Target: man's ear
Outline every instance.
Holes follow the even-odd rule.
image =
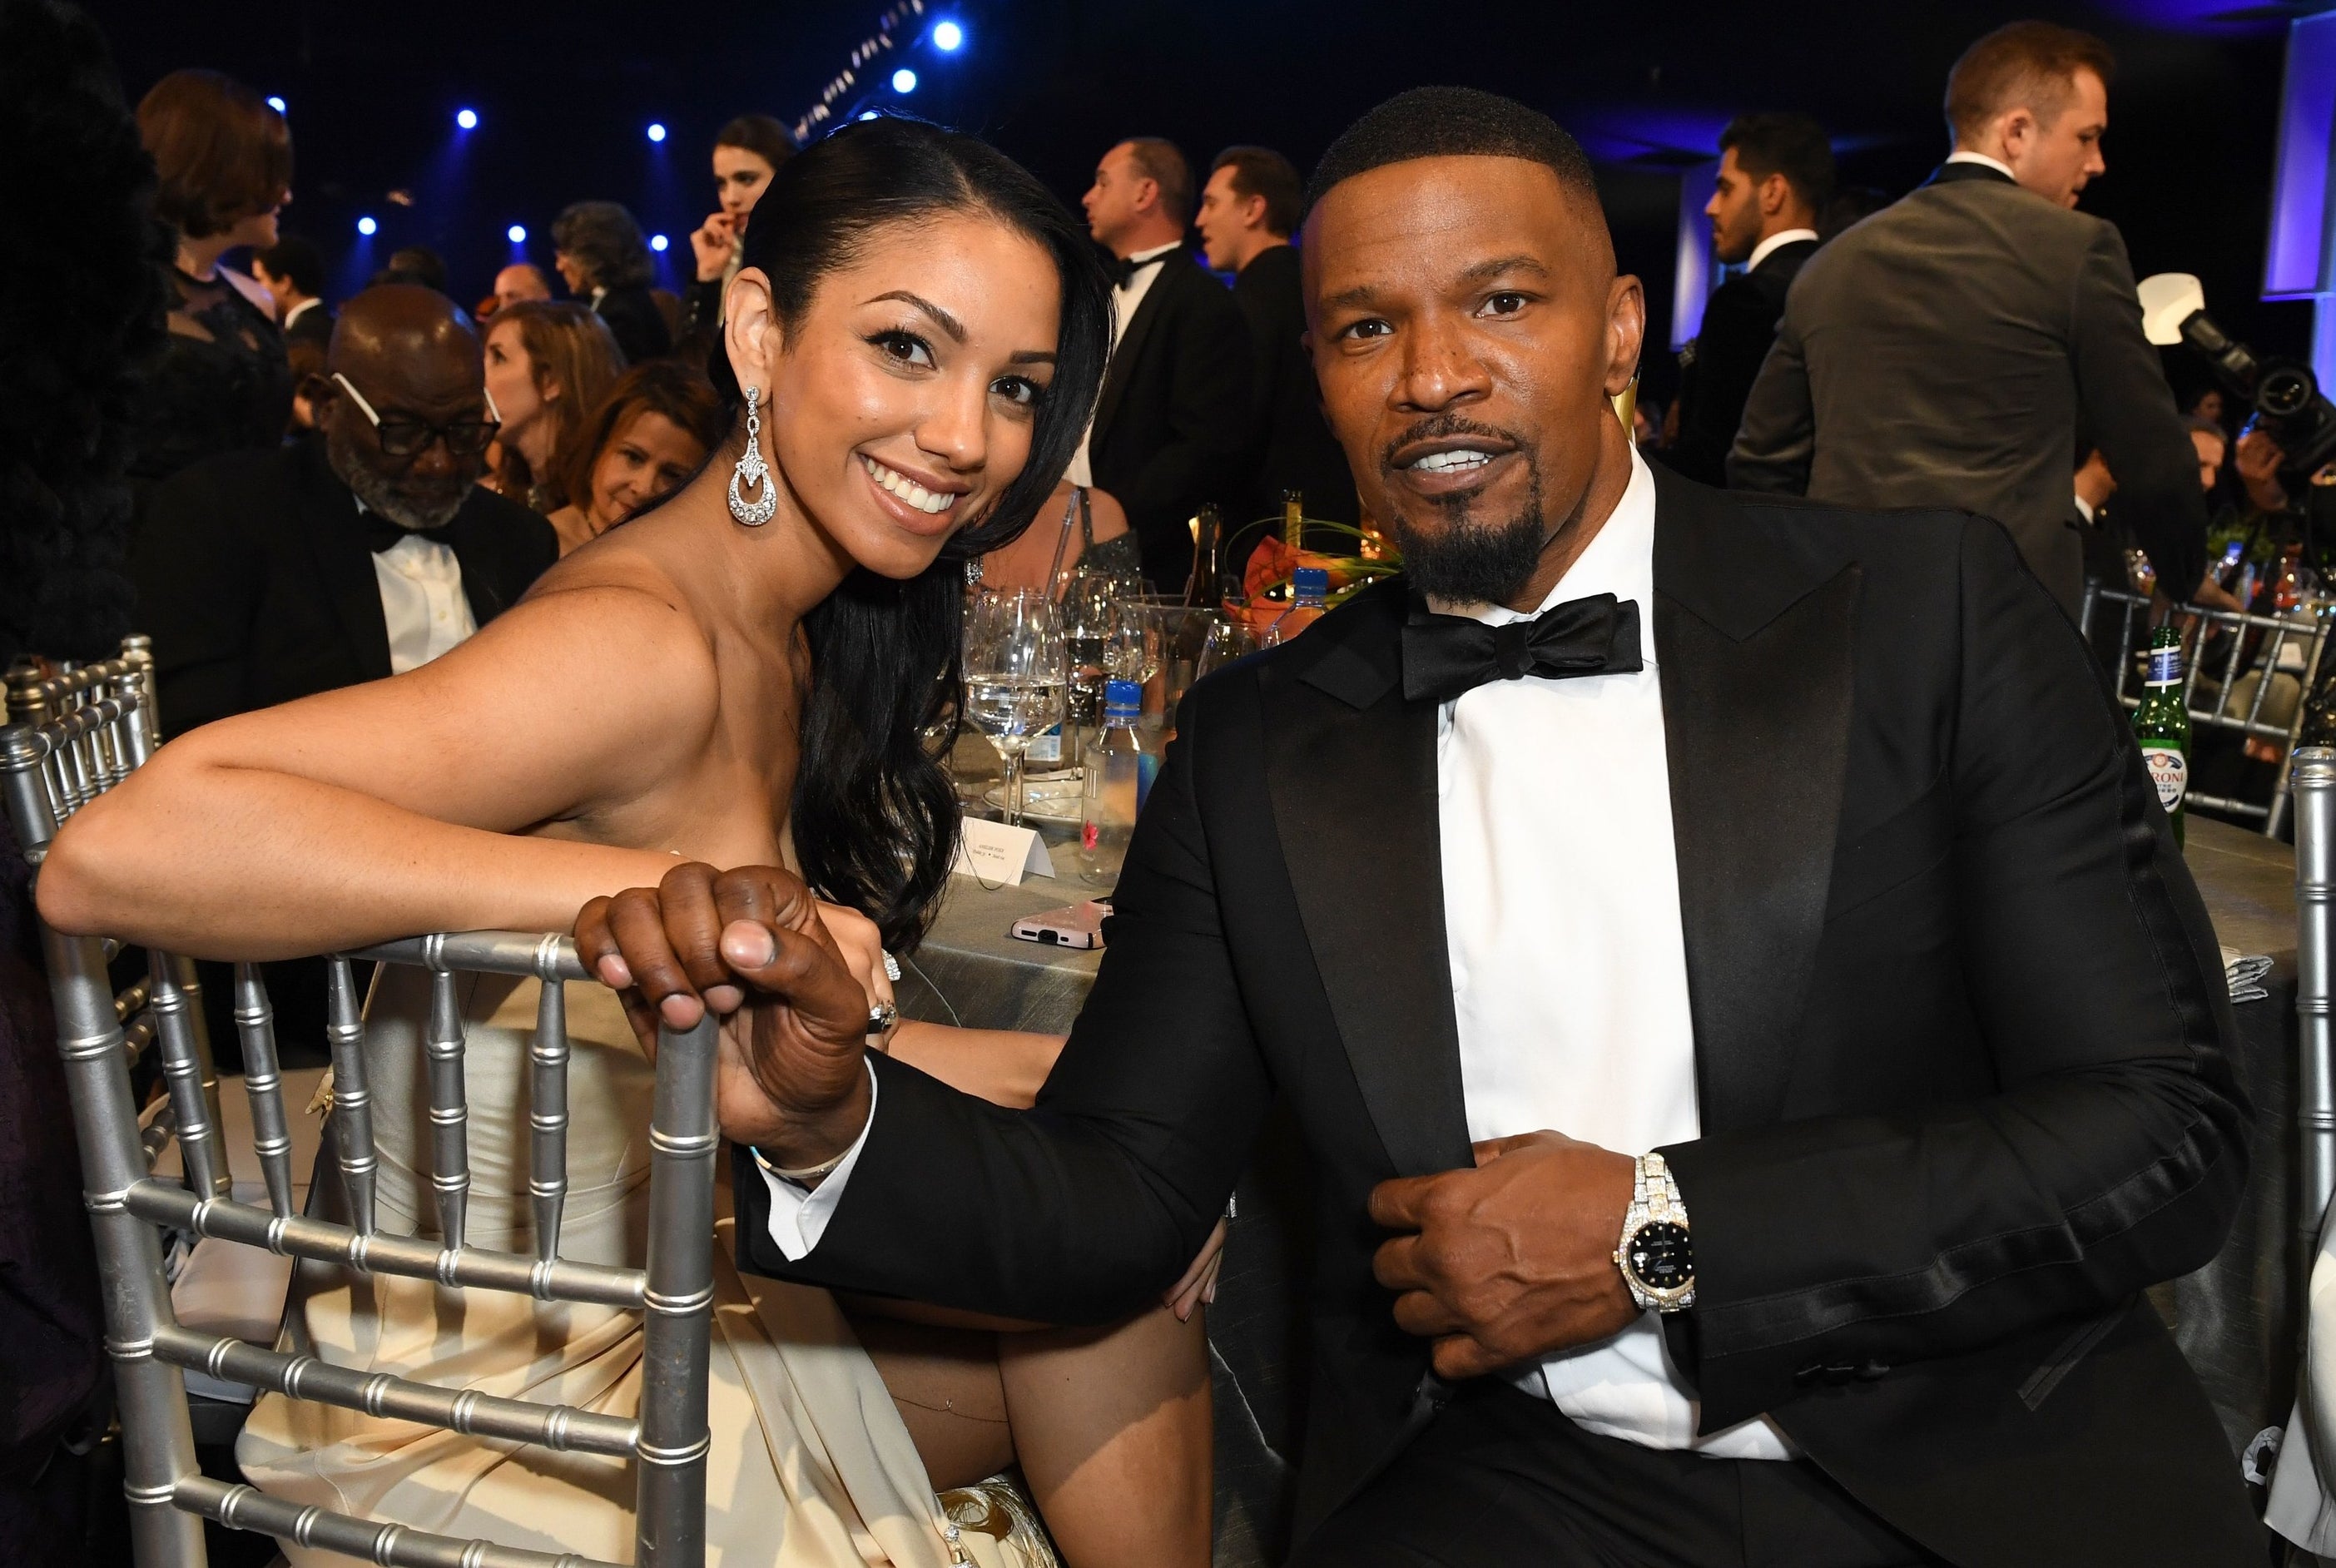
[[[1784,210],[1792,201],[1792,191],[1789,182],[1781,172],[1773,172],[1761,180],[1758,190],[1758,200],[1761,212],[1766,217],[1773,217]]]
[[[1610,287],[1607,317],[1608,359],[1602,386],[1608,397],[1619,396],[1627,390],[1638,373],[1645,330],[1645,303],[1642,284],[1634,275],[1618,275]]]
[[[1253,195],[1244,199],[1242,205],[1242,219],[1245,227],[1261,229],[1265,227],[1267,206],[1265,198],[1261,195]]]
[[[1147,178],[1139,180],[1133,204],[1137,211],[1156,210],[1160,204],[1160,185],[1156,180]]]

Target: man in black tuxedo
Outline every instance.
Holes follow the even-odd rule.
[[[1084,202],[1093,237],[1118,259],[1123,276],[1114,292],[1114,346],[1091,428],[1070,469],[1074,483],[1094,485],[1120,501],[1138,538],[1144,575],[1163,592],[1183,590],[1194,556],[1190,521],[1205,503],[1231,504],[1244,480],[1251,436],[1251,351],[1240,309],[1183,239],[1194,196],[1190,165],[1173,144],[1157,138],[1135,138],[1115,145],[1102,160]]]
[[[2044,22],[2020,22],[1978,40],[1952,70],[1946,105],[1956,149],[1929,183],[1825,245],[1797,278],[1728,464],[1731,484],[1858,507],[1961,505],[2003,522],[2031,568],[2073,618],[2082,602],[2083,550],[2068,472],[2082,431],[2119,479],[2119,508],[2171,593],[2186,598],[2204,575],[2206,509],[2195,481],[2195,459],[2156,351],[2145,339],[2131,267],[2116,227],[2073,210],[2083,186],[2101,171],[2112,57],[2100,40]]]
[[[133,555],[140,625],[153,638],[163,718],[174,734],[221,717],[404,671],[443,653],[515,601],[558,555],[551,527],[528,509],[478,486],[493,424],[488,417],[479,339],[466,317],[443,296],[414,285],[385,285],[349,300],[332,342],[318,439],[218,458],[186,471],[156,491]]]
[[[1725,465],[1751,390],[1773,341],[1791,282],[1818,247],[1817,216],[1831,195],[1835,176],[1833,153],[1820,124],[1804,113],[1760,113],[1737,118],[1720,134],[1721,161],[1706,212],[1712,225],[1714,250],[1719,262],[1746,268],[1710,295],[1682,375],[1678,439],[1660,455],[1676,472],[1707,484],[1725,484]]]
[[[274,245],[253,253],[251,273],[271,297],[287,344],[309,343],[321,351],[329,344],[335,315],[321,297],[325,284],[325,265],[315,245],[297,236],[284,236]]]
[[[1354,484],[1344,453],[1327,426],[1305,337],[1306,325],[1299,255],[1290,242],[1302,201],[1302,182],[1287,159],[1265,147],[1235,146],[1218,154],[1203,189],[1195,221],[1210,268],[1236,274],[1232,293],[1249,328],[1253,353],[1255,472],[1228,522],[1234,529],[1280,512],[1286,492],[1301,492],[1308,516],[1352,524],[1359,520]],[[1352,540],[1320,541],[1341,554],[1352,554]]]
[[[2222,1243],[2245,1179],[2246,1109],[2227,1056],[2234,1030],[2212,930],[2127,732],[2072,629],[1996,523],[1962,512],[1877,514],[1723,493],[1644,466],[1611,409],[1640,355],[1644,301],[1615,263],[1587,161],[1544,116],[1489,94],[1449,87],[1406,93],[1364,117],[1324,155],[1303,231],[1316,371],[1367,505],[1403,546],[1409,579],[1375,587],[1284,646],[1195,685],[1129,852],[1098,981],[1034,1110],[998,1109],[862,1047],[870,1002],[786,873],[693,867],[582,913],[585,959],[677,1026],[743,994],[720,1109],[743,1154],[735,1182],[742,1264],[784,1277],[1028,1319],[1104,1322],[1173,1279],[1216,1220],[1276,1090],[1289,1097],[1312,1160],[1319,1248],[1298,1561],[1308,1568],[1674,1563],[1777,1568],[2244,1563],[2261,1553],[2233,1453],[2143,1288],[2202,1265]]]
[[[277,449],[225,454],[184,470],[156,490],[132,552],[139,625],[153,638],[161,718],[172,735],[219,718],[405,671],[443,653],[514,602],[559,556],[555,531],[533,511],[478,486],[495,423],[488,417],[480,340],[467,317],[443,294],[415,284],[378,285],[346,302],[331,341],[316,433]],[[302,1066],[323,1037],[325,986],[321,961],[267,966],[288,1063]],[[215,1047],[233,1066],[232,982],[225,966],[205,965],[204,1001]]]

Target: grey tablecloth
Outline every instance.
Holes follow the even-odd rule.
[[[2205,1382],[2237,1453],[2263,1427],[2284,1422],[2294,1390],[2304,1249],[2297,1230],[2293,856],[2291,848],[2214,822],[2192,821],[2186,853],[2223,943],[2274,958],[2267,999],[2239,1006],[2239,1075],[2254,1102],[2257,1133],[2250,1193],[2227,1246],[2207,1268],[2150,1292]],[[1284,1555],[1309,1350],[1302,1303],[1308,1242],[1305,1160],[1292,1125],[1279,1117],[1236,1194],[1240,1211],[1209,1322],[1216,1398],[1217,1568],[1263,1568]],[[994,890],[958,876],[933,931],[915,955],[900,993],[906,1015],[976,1026],[1066,1031],[1101,958],[1013,940],[1007,929],[1017,916],[1092,895],[1065,847],[1056,851],[1063,877]]]

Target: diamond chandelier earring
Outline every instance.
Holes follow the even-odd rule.
[[[729,486],[727,498],[730,512],[739,523],[752,527],[760,527],[773,519],[776,510],[775,492],[761,453],[759,441],[760,423],[757,412],[758,391],[754,387],[745,388],[747,438],[745,451],[737,461]],[[760,494],[750,503],[743,492],[759,488]]]

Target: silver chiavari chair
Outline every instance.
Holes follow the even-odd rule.
[[[2321,1237],[2323,1214],[2336,1188],[2336,748],[2307,747],[2296,752],[2292,773],[2295,828],[2297,909],[2298,1115],[2300,1138],[2300,1195],[2296,1214],[2304,1256],[2309,1258]]]
[[[109,1352],[114,1368],[134,1544],[139,1568],[198,1568],[206,1562],[202,1517],[395,1568],[601,1568],[586,1559],[457,1539],[291,1503],[199,1473],[183,1371],[478,1437],[636,1459],[638,1568],[696,1568],[703,1562],[713,1280],[715,1040],[712,1024],[659,1037],[652,1117],[651,1226],[645,1270],[563,1261],[558,1242],[566,1190],[568,1043],[560,980],[588,979],[567,938],[506,932],[451,933],[394,941],[329,959],[328,1018],[335,1093],[328,1144],[347,1203],[347,1224],[297,1213],[269,1001],[255,965],[238,965],[235,1017],[248,1070],[245,1083],[268,1207],[234,1201],[185,960],[153,953],[146,979],[117,998],[106,968],[112,943],[42,930],[100,1266]],[[363,1373],[178,1323],[164,1279],[160,1233],[167,1230],[375,1273],[644,1311],[646,1369],[638,1420]],[[0,735],[0,787],[17,841],[36,872],[63,821],[144,761],[154,744],[150,664],[123,659],[75,673],[22,712]],[[466,972],[530,975],[544,981],[529,1076],[532,1256],[463,1244],[470,1182],[463,1037],[455,976]],[[420,965],[433,974],[426,1048],[437,1239],[383,1234],[375,1227],[375,1168],[365,1034],[352,960]],[[159,1045],[186,1183],[156,1179],[131,1086],[131,1059],[148,1042]]]

